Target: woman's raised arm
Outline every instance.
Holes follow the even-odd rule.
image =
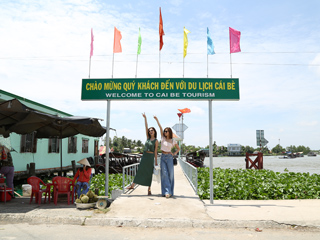
[[[148,140],[148,126],[147,119],[145,113],[143,113],[142,116],[143,116],[145,120],[145,124],[146,136]]]
[[[163,130],[161,125],[157,117],[155,115],[154,118],[157,122],[158,125],[160,129],[161,138],[163,135]]]

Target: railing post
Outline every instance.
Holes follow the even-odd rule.
[[[123,193],[124,193],[125,183],[125,173],[126,169],[123,169],[122,173],[123,171],[123,181],[122,185],[123,189]]]

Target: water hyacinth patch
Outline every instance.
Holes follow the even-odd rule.
[[[214,200],[256,200],[299,199],[320,199],[320,185],[319,187],[320,178],[320,174],[298,173],[290,172],[282,173],[266,170],[242,169],[228,169],[214,168],[213,174]],[[198,168],[198,194],[201,199],[210,199],[210,181],[209,168]]]
[[[105,194],[105,174],[103,173],[101,174],[96,174],[96,175],[92,177],[90,185],[90,190],[95,191],[95,189],[99,189],[99,196],[104,196]],[[110,199],[112,190],[118,189],[122,189],[122,174],[109,174],[109,180],[108,195]]]

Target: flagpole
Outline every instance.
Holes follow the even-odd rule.
[[[208,53],[207,55],[207,79],[208,77]]]
[[[183,59],[183,79],[184,77],[184,57]]]
[[[136,67],[136,73],[135,77],[137,78],[137,74],[138,62],[138,54],[137,54]]]
[[[159,50],[159,78],[161,78],[161,50]]]
[[[114,66],[114,53],[113,53],[112,66],[112,77],[113,79]]]
[[[91,57],[90,55],[89,64],[89,79],[90,79],[91,65]]]
[[[231,52],[230,54],[230,65],[231,77],[232,79],[232,63]]]

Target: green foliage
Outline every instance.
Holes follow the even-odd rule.
[[[242,146],[242,152],[244,153],[248,152],[249,153],[253,153],[255,151],[254,148],[247,145],[248,146]]]
[[[282,146],[278,144],[279,145],[277,145],[273,148],[272,149],[272,153],[280,154],[286,151]]]
[[[99,189],[99,196],[104,196],[105,194],[105,174],[103,173],[101,174],[97,174],[91,178],[90,190],[95,191],[95,189]],[[117,189],[122,189],[122,174],[109,174],[109,179],[108,196],[111,197],[111,191]]]
[[[297,147],[293,145],[292,145],[288,147],[287,146],[287,150],[293,152],[304,152],[302,153],[307,154],[311,151],[309,147],[302,146],[300,145]]]
[[[213,171],[214,199],[218,200],[267,200],[271,199],[275,200],[280,199],[320,199],[320,188],[319,184],[320,179],[320,175],[316,174],[287,172],[283,173],[275,172],[268,170],[240,169],[227,169],[215,168]],[[210,199],[210,183],[209,168],[200,168],[198,171],[198,194],[201,199]]]
[[[138,148],[137,151],[140,152],[143,150],[144,144],[139,140],[134,140],[128,139],[124,136],[120,137],[114,136],[112,140],[110,137],[109,143],[111,149],[113,146],[114,152],[123,152],[124,148],[129,148],[131,149]],[[286,148],[284,148],[279,144],[272,148],[268,149],[268,146],[263,147],[261,150],[265,155],[270,154],[271,151],[274,154],[280,154],[286,150],[294,152],[302,152],[307,155],[311,151],[309,147],[299,145],[298,147],[292,145]],[[201,146],[186,145],[183,142],[181,146],[181,153],[186,154],[190,152],[198,151],[199,150],[205,148],[209,149],[209,144],[205,147]],[[214,141],[213,146],[213,155],[228,155],[228,151],[227,147],[219,145]],[[260,151],[260,147],[254,148],[250,146],[242,146],[241,150],[241,155],[245,156],[246,152],[251,153],[255,151]],[[160,145],[161,134],[158,133],[158,137],[159,143],[158,148],[158,152],[162,152],[160,150],[161,143]],[[104,137],[103,141],[105,144],[106,140]]]

